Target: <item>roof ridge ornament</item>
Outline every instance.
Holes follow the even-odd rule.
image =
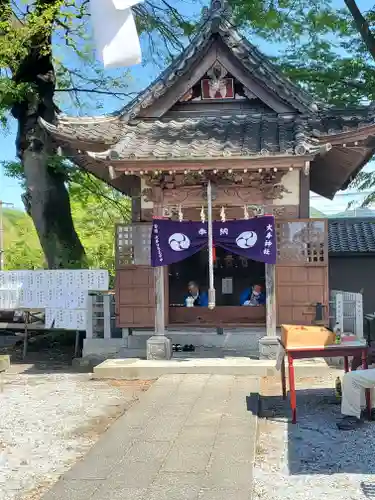
[[[202,21],[205,22],[211,19],[218,18],[226,17],[230,17],[232,11],[227,0],[211,0],[209,7],[203,7],[202,12]]]
[[[215,11],[223,9],[228,8],[228,2],[225,0],[211,0],[211,4],[210,9],[213,11]]]

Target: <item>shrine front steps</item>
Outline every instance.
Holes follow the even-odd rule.
[[[259,327],[225,328],[219,332],[214,328],[191,328],[187,327],[181,328],[168,328],[166,334],[171,340],[172,344],[189,345],[193,344],[196,348],[211,349],[220,349],[241,351],[243,356],[247,356],[251,353],[259,353],[259,341],[266,335],[266,330],[264,326]],[[85,338],[83,348],[83,356],[102,356],[103,358],[134,357],[144,357],[146,354],[146,347],[147,339],[155,333],[151,330],[134,330],[130,336],[127,329],[123,329],[123,338]],[[128,354],[122,354],[125,348]]]
[[[258,360],[245,357],[199,358],[186,355],[185,357],[179,355],[178,357],[174,357],[170,360],[149,360],[133,358],[123,359],[109,359],[93,368],[93,378],[98,379],[155,379],[161,376],[171,374],[199,374],[266,377],[278,376],[281,374],[276,369],[274,360]],[[295,361],[295,371],[297,376],[318,376],[324,370],[328,371],[333,369],[322,359],[316,359],[312,360],[299,360]]]

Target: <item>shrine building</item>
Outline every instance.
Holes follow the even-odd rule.
[[[79,166],[132,199],[132,221],[116,226],[116,284],[115,295],[118,326],[134,335],[142,331],[153,333],[157,306],[162,307],[167,330],[185,332],[190,328],[221,333],[227,329],[240,328],[250,337],[252,331],[263,331],[271,344],[279,324],[311,324],[317,321],[327,324],[329,300],[327,220],[309,218],[309,191],[332,199],[337,191],[345,189],[375,152],[375,110],[369,106],[340,109],[318,102],[282,74],[278,68],[236,30],[231,21],[231,14],[224,1],[215,0],[203,12],[200,27],[191,43],[154,82],[121,110],[109,116],[76,118],[59,115],[55,124],[42,121],[44,127],[66,154]],[[207,248],[183,261],[164,268],[163,302],[155,304],[154,269],[150,265],[150,245],[151,223],[154,216],[187,221],[207,221],[207,203],[206,188],[209,179],[212,184],[213,220],[242,219],[262,214],[274,214],[276,227],[277,260],[275,265],[252,261],[217,248],[214,275],[217,307],[184,307],[188,283],[195,280],[203,290],[208,288]],[[240,292],[256,283],[265,289],[266,303],[255,307],[240,306]]]

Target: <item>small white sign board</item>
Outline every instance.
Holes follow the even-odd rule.
[[[46,271],[0,271],[0,310],[35,309],[45,309],[45,322],[46,328],[55,328],[73,330],[86,330],[87,302],[88,291],[94,290],[104,291],[109,289],[109,276],[107,270],[48,270]]]
[[[222,281],[222,293],[224,296],[224,294],[228,295],[233,294],[233,279],[230,277],[226,278],[223,278]]]

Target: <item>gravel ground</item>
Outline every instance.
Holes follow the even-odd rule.
[[[289,401],[284,403],[279,395],[281,390],[279,381],[274,379],[265,381],[262,390],[262,417],[259,422],[259,437],[254,475],[254,500],[308,500],[312,499],[341,500],[358,500],[375,499],[375,422],[366,422],[358,431],[342,432],[337,430],[336,423],[340,415],[340,406],[335,397],[333,388],[337,370],[323,378],[297,379],[297,425],[291,425],[288,420],[290,416]]]
[[[3,391],[0,395],[0,500],[37,500],[48,487],[58,479],[60,475],[72,466],[97,440],[100,434],[104,432],[108,425],[136,401],[140,393],[148,388],[151,383],[138,381],[108,382],[90,380],[89,374],[57,373],[41,373],[16,373],[6,375]]]

